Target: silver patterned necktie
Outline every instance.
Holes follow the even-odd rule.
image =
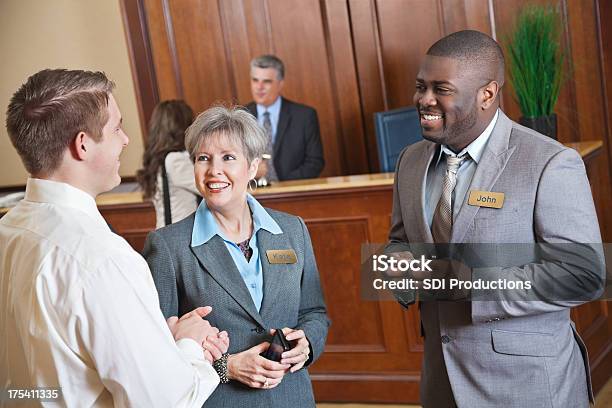
[[[452,195],[457,182],[457,173],[463,161],[469,157],[466,155],[459,157],[446,154],[447,169],[443,181],[442,193],[433,216],[431,231],[435,243],[449,243],[450,241],[453,223],[453,214]]]
[[[272,159],[268,160],[267,165],[267,171],[266,178],[268,182],[273,182],[278,181],[278,177],[276,171],[274,167],[273,158],[273,149],[272,126],[270,116],[270,112],[266,111],[264,113],[263,128],[267,137],[267,141],[266,152]]]

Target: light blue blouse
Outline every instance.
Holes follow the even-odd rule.
[[[263,277],[260,254],[257,244],[257,230],[264,229],[273,234],[282,234],[281,228],[254,197],[247,193],[247,202],[251,210],[253,221],[253,233],[249,241],[249,245],[253,252],[249,262],[245,257],[237,244],[227,239],[222,232],[216,220],[206,204],[205,199],[201,202],[196,212],[192,233],[191,246],[194,247],[201,245],[207,242],[216,235],[222,238],[235,264],[241,275],[257,309],[259,312],[263,298]]]

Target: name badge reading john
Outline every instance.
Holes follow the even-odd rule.
[[[494,208],[498,209],[503,207],[505,195],[506,194],[498,192],[476,191],[470,191],[468,202],[469,205],[483,207]]]
[[[295,252],[291,248],[286,250],[266,250],[266,255],[270,264],[295,264],[297,261],[297,257]]]

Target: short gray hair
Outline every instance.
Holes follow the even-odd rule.
[[[267,54],[259,56],[253,59],[250,64],[251,68],[263,68],[261,69],[271,68],[275,69],[277,73],[277,80],[284,80],[285,70],[283,62],[279,58],[274,55]]]
[[[199,148],[203,143],[212,138],[220,136],[225,136],[231,141],[242,147],[249,164],[256,158],[260,158],[265,152],[267,145],[267,137],[265,133],[258,123],[254,116],[241,106],[214,106],[199,114],[191,126],[186,130],[185,141],[185,146],[190,155],[191,160],[195,162],[195,156]]]

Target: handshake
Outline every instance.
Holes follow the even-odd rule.
[[[209,322],[203,318],[210,314],[213,309],[209,306],[197,308],[181,317],[173,316],[167,319],[167,323],[175,341],[185,338],[191,339],[202,345],[205,359],[211,363],[220,358],[229,349],[229,337],[226,331],[220,332],[218,328],[211,326]]]

